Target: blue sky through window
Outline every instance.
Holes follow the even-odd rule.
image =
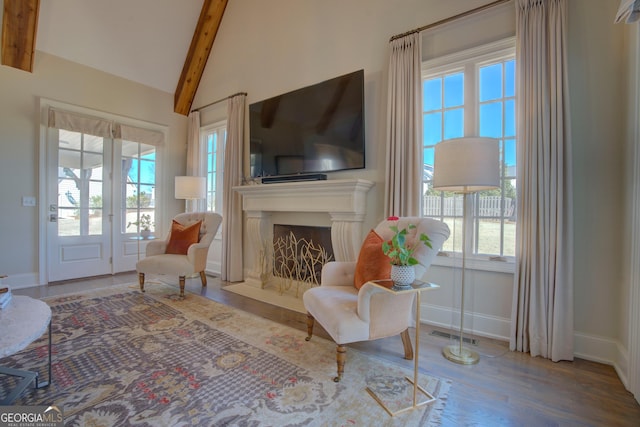
[[[155,152],[148,154],[142,156],[140,161],[133,159],[128,175],[131,182],[138,182],[138,172],[139,164],[141,164],[140,171],[140,183],[155,183]]]
[[[451,75],[444,77],[445,97],[445,108],[450,108],[455,107],[462,106],[464,102],[464,96],[463,92],[464,88],[464,81],[462,72]]]
[[[515,60],[511,60],[481,67],[479,71],[479,135],[498,138],[504,138],[504,159],[506,166],[515,166],[516,158],[515,141],[509,138],[514,137],[516,132],[515,103],[514,99],[503,99],[515,96]],[[432,146],[443,140],[464,136],[464,73],[460,72],[430,79],[423,80],[423,127],[425,131],[423,135],[425,146]],[[433,150],[428,148],[424,150],[424,164],[434,165]]]

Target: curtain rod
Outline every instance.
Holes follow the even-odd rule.
[[[396,35],[391,37],[389,41],[393,41],[411,34],[421,32],[432,28],[458,19],[479,12],[497,5],[509,2],[510,0],[497,0],[490,3],[484,5],[441,20],[415,29],[401,34]]]
[[[199,111],[211,106],[239,95],[247,95],[247,93],[245,92],[239,92],[217,100],[205,105],[198,108],[193,109],[189,112],[192,112]]]

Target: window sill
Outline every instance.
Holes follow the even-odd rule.
[[[468,270],[473,270],[493,272],[514,274],[515,270],[515,264],[514,260],[501,261],[495,260],[491,260],[487,258],[473,258],[467,257],[465,264],[465,268]],[[440,253],[433,262],[432,265],[444,267],[456,267],[460,268],[462,264],[462,259],[461,254],[444,254]]]

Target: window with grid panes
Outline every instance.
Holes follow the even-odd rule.
[[[151,145],[131,141],[121,140],[121,159],[122,181],[121,195],[122,199],[122,225],[125,233],[137,233],[146,229],[151,231],[155,230],[155,200],[156,184],[155,180],[156,174],[156,148]],[[145,224],[149,224],[148,229]]]
[[[467,230],[472,230],[473,238],[467,241],[473,247],[467,247],[466,252],[480,259],[509,260],[515,256],[515,213],[516,199],[515,46],[510,42],[502,42],[492,46],[487,46],[423,63],[423,155],[424,161],[422,215],[439,219],[449,224],[452,234],[443,247],[444,252],[462,252],[462,195],[432,190],[432,183],[435,145],[444,140],[466,136],[480,136],[496,138],[500,143],[501,181],[499,189],[475,193],[473,197],[473,214],[468,219]]]
[[[207,175],[207,195],[206,199],[207,205],[207,210],[222,214],[223,165],[225,144],[226,140],[226,121],[207,126],[202,128],[201,135],[205,142],[206,149]]]

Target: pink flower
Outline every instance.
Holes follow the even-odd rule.
[[[398,221],[399,219],[399,217],[395,216],[391,216],[386,219],[389,221]]]

